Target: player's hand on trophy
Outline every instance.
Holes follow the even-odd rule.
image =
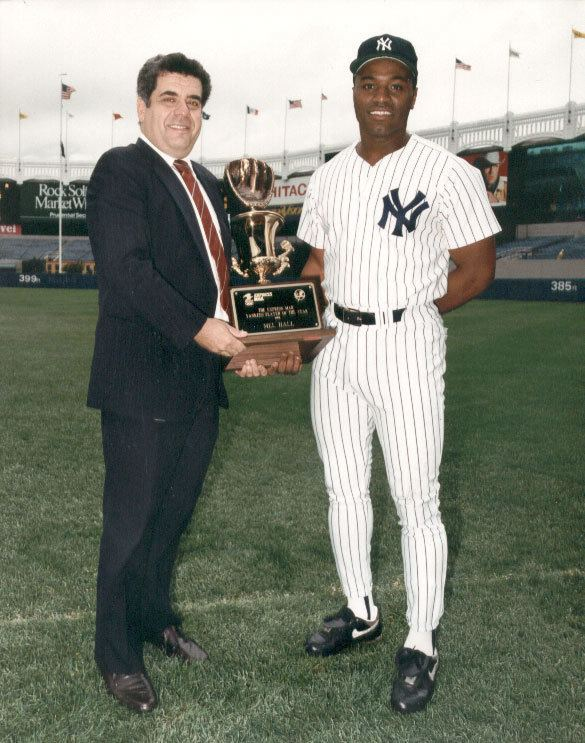
[[[227,176],[234,190],[246,205],[253,209],[264,209],[271,199],[274,180],[273,172],[266,162],[252,158],[242,158],[242,159],[230,162],[226,168]]]
[[[298,374],[302,367],[302,361],[300,355],[291,351],[282,354],[279,361],[273,363],[268,369],[273,371],[268,373],[287,374]]]
[[[247,336],[247,332],[235,328],[224,321],[214,318],[208,318],[200,330],[194,337],[195,342],[210,352],[226,357],[232,357],[246,349],[241,339]]]
[[[282,354],[280,359],[267,367],[259,363],[254,359],[247,359],[240,370],[235,371],[236,375],[243,378],[253,378],[269,376],[276,374],[298,374],[303,365],[299,355],[291,351]]]

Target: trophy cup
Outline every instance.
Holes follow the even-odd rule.
[[[290,265],[289,257],[295,249],[288,240],[283,240],[277,250],[275,242],[276,233],[284,221],[280,214],[266,209],[270,200],[274,183],[274,173],[267,163],[253,158],[244,158],[230,162],[225,168],[224,183],[231,220],[231,230],[238,256],[232,258],[232,270],[248,282],[230,289],[232,319],[234,326],[249,333],[243,341],[247,349],[231,359],[226,369],[240,369],[245,361],[252,358],[267,366],[280,359],[282,354],[291,351],[300,355],[304,362],[310,361],[335,334],[335,330],[323,327],[318,298],[318,288],[315,280],[271,282],[270,278],[280,276]]]

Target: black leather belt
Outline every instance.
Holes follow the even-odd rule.
[[[334,303],[334,315],[343,322],[357,326],[366,325],[376,325],[376,314],[369,312],[365,312],[343,307]],[[405,310],[405,308],[392,310],[392,323],[399,323]],[[385,316],[384,311],[380,315]]]

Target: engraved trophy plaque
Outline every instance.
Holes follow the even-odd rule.
[[[277,250],[275,236],[284,219],[280,214],[266,209],[270,200],[274,183],[274,173],[267,163],[253,158],[243,158],[229,163],[225,168],[224,182],[231,221],[231,230],[238,256],[232,258],[232,270],[246,280],[245,284],[231,288],[230,293],[233,325],[249,334],[244,340],[247,350],[232,358],[226,369],[240,369],[246,359],[253,358],[267,366],[280,359],[282,353],[292,351],[300,355],[304,362],[310,361],[335,334],[335,330],[323,327],[319,305],[319,288],[315,279],[271,282],[271,277],[278,277],[290,267],[289,257],[295,249],[288,240],[283,240]]]

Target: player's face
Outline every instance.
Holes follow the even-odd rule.
[[[137,112],[143,134],[159,149],[170,156],[180,159],[186,157],[192,150],[199,134],[201,127],[202,103],[202,85],[200,80],[193,76],[176,73],[163,73],[158,76],[156,88],[151,95],[148,107],[140,97],[137,102]]]
[[[366,64],[357,74],[354,81],[353,96],[355,113],[359,124],[362,138],[388,139],[397,134],[405,132],[410,111],[415,105],[417,90],[413,86],[408,69],[398,61],[386,59],[376,59]]]

